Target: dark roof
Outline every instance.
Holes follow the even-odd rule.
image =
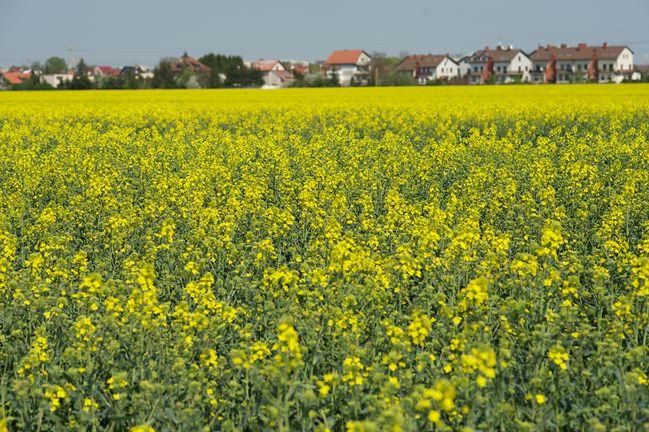
[[[589,46],[583,43],[576,46],[568,46],[564,44],[560,46],[556,46],[548,45],[544,47],[540,47],[529,56],[534,61],[546,61],[551,59],[553,55],[560,61],[579,61],[577,60],[587,61],[592,59],[595,52],[598,59],[609,60],[616,60],[624,49],[628,47],[624,46],[610,46],[606,44],[599,46]]]
[[[436,55],[429,54],[425,55],[413,55],[405,57],[397,66],[396,69],[400,71],[404,71],[413,70],[418,67],[421,68],[434,68],[438,66],[444,59],[448,57],[447,55]],[[453,61],[450,57],[448,58]]]
[[[486,62],[491,58],[494,62],[511,62],[520,52],[527,56],[522,50],[516,48],[506,47],[500,47],[500,46],[494,49],[487,47],[481,50],[476,51],[471,55],[467,57],[467,61],[471,63]]]

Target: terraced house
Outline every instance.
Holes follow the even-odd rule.
[[[459,64],[447,55],[436,55],[428,54],[426,55],[413,55],[405,57],[396,67],[396,71],[400,73],[405,74],[411,77],[420,85],[424,85],[437,80],[442,80],[451,81],[459,76]]]
[[[532,66],[532,62],[529,56],[521,50],[511,46],[505,47],[499,45],[494,49],[487,47],[461,59],[460,62],[460,69],[465,72],[463,75],[469,84],[482,84],[487,82],[500,83],[526,82],[530,81]]]
[[[544,47],[540,47],[531,54],[533,64],[532,81],[539,83],[543,82],[550,83],[563,83],[593,81],[600,82],[620,82],[626,79],[632,79],[634,71],[633,58],[633,53],[626,45],[611,46],[606,43],[599,46],[591,46],[581,43],[576,46],[569,46],[565,44],[558,46],[548,45]]]

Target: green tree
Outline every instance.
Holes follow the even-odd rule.
[[[151,84],[153,88],[169,89],[170,88],[177,88],[178,86],[174,78],[174,74],[172,68],[172,60],[167,58],[160,60],[158,65],[154,70],[154,76]]]
[[[49,74],[65,73],[67,71],[67,67],[66,63],[64,59],[59,57],[51,57],[46,60],[44,68],[44,73]]]

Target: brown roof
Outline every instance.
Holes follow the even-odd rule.
[[[421,68],[434,68],[438,66],[448,55],[436,55],[428,54],[426,55],[413,55],[405,57],[397,66],[396,69],[400,71],[408,71],[413,70],[418,67]]]
[[[252,68],[258,70],[265,72],[271,71],[280,61],[278,60],[260,60],[258,61],[257,61],[252,64]]]
[[[494,62],[511,62],[522,50],[514,48],[506,47],[500,47],[500,46],[495,49],[492,49],[486,46],[483,50],[478,50],[468,57],[468,62],[487,62],[490,56]]]
[[[211,69],[200,62],[196,59],[192,57],[187,55],[183,55],[180,59],[172,63],[172,69],[175,73],[185,69],[189,69],[194,72],[207,72]]]
[[[30,73],[12,72],[7,72],[3,73],[4,78],[11,84],[14,85],[20,84],[25,80],[29,79],[32,75]]]
[[[352,64],[357,64],[361,55],[364,53],[367,55],[363,50],[335,50],[324,63],[325,66],[329,65]]]
[[[556,46],[548,45],[544,47],[540,47],[529,56],[534,61],[545,61],[550,60],[554,54],[557,60],[564,61],[574,61],[578,60],[587,61],[592,59],[594,52],[599,59],[608,60],[616,60],[620,54],[626,47],[624,46],[610,46],[606,44],[599,46],[589,46],[583,43],[576,46],[568,46],[564,44],[560,46]]]
[[[281,81],[289,81],[294,79],[294,75],[290,71],[282,70],[274,70],[270,72],[272,73],[279,77]]]

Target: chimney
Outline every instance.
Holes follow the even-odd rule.
[[[500,45],[497,46],[497,51],[501,51],[502,50],[502,46]]]
[[[567,48],[567,44],[563,43],[559,46],[562,48]]]
[[[605,50],[608,46],[608,43],[606,42],[603,43],[603,47]]]
[[[587,46],[586,43],[579,43],[578,46],[578,50],[585,49],[586,49]]]

